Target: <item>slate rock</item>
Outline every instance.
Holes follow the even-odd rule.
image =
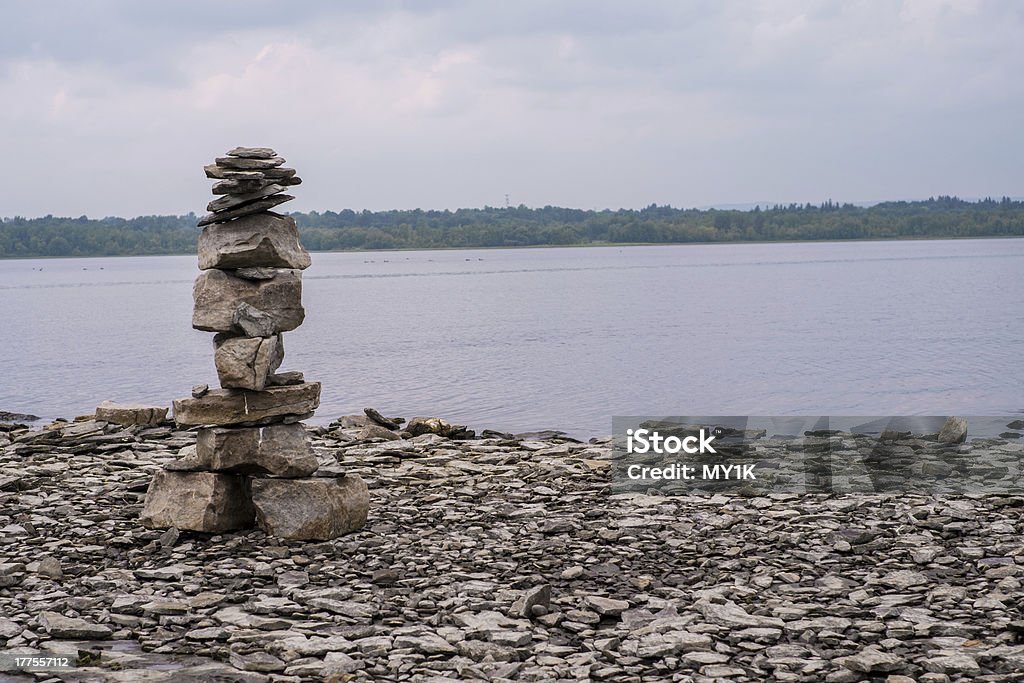
[[[53,638],[60,639],[102,640],[110,638],[113,632],[108,626],[92,623],[83,619],[67,617],[53,611],[45,611],[40,614],[39,619],[40,626]]]
[[[285,202],[292,200],[295,196],[284,194],[276,194],[230,209],[205,215],[197,222],[197,226],[201,227],[217,223],[225,222],[250,215],[265,212]]]
[[[175,528],[204,532],[222,532],[253,527],[254,514],[245,478],[237,475],[208,472],[179,472],[162,470],[155,473],[147,491],[141,518],[142,524],[149,528]]]
[[[96,420],[127,426],[157,426],[167,419],[168,408],[164,407],[140,404],[119,404],[109,401],[105,401],[96,408],[95,415]]]
[[[319,382],[306,382],[301,384],[271,387],[259,392],[226,389],[212,390],[203,397],[174,400],[174,420],[180,425],[206,425],[219,426],[255,424],[271,419],[287,416],[304,416],[312,412],[319,406],[320,388]]]
[[[284,477],[307,477],[318,469],[318,462],[312,451],[304,425],[300,423],[256,427],[236,428],[203,428],[198,431],[195,449],[187,449],[185,457],[167,465],[167,469],[179,471],[220,471],[247,474],[259,474]]]
[[[278,156],[274,156],[269,158],[255,158],[245,157],[228,156],[216,158],[215,162],[217,166],[224,168],[235,170],[261,170],[279,167],[285,163],[285,159]]]
[[[310,265],[310,256],[300,243],[298,230],[293,218],[270,213],[260,213],[226,223],[219,223],[204,229],[198,240],[199,268],[205,270],[213,268],[230,269],[257,267],[304,269]]]
[[[939,442],[947,444],[956,444],[963,443],[966,439],[968,428],[968,424],[966,418],[951,416],[945,422],[939,432],[938,437]]]
[[[222,334],[217,335],[214,341],[215,349],[214,360],[221,387],[261,391],[265,388],[268,377],[280,366],[284,357],[284,349],[282,335],[277,334],[266,337],[235,337]]]
[[[277,156],[276,152],[272,149],[267,147],[250,147],[238,146],[227,152],[227,156],[234,157],[256,159],[270,159]]]
[[[278,276],[270,280],[249,280],[236,277],[220,270],[207,270],[200,274],[193,287],[194,306],[192,324],[195,329],[218,332],[246,333],[245,329],[238,318],[240,305],[244,303],[260,312],[263,317],[269,316],[270,326],[262,326],[257,331],[270,333],[258,335],[263,336],[296,329],[303,322],[305,314],[301,301],[301,272],[294,270],[282,270]]]
[[[359,476],[352,475],[339,478],[287,479],[253,479],[251,483],[253,504],[256,510],[258,526],[269,535],[292,540],[329,540],[362,528],[366,521],[369,503],[369,493],[366,485]]]
[[[282,192],[286,189],[284,185],[273,184],[269,184],[254,191],[246,193],[234,193],[223,196],[208,203],[207,210],[213,212],[225,211],[230,209],[248,204],[262,198]]]
[[[249,180],[264,181],[266,177],[262,171],[254,170],[241,170],[225,168],[216,164],[211,164],[203,167],[207,178],[216,179]]]

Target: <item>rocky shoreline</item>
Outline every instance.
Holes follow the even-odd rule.
[[[433,428],[415,437],[359,415],[308,430],[322,477],[359,475],[370,488],[371,508],[365,529],[324,543],[287,541],[253,531],[217,535],[144,529],[138,518],[150,478],[196,440],[196,431],[173,426],[127,427],[94,420],[54,423],[39,431],[6,424],[0,434],[0,652],[66,654],[77,665],[70,670],[0,673],[0,681],[440,681],[451,680],[764,681],[1024,681],[1024,624],[1020,602],[1024,549],[1024,495],[805,494],[662,496],[612,490],[610,439],[581,443],[556,433],[505,435]]]

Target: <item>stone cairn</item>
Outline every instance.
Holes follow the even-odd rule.
[[[199,427],[196,444],[183,449],[178,460],[165,466],[150,482],[141,522],[151,528],[175,528],[216,533],[258,526],[269,535],[302,540],[326,540],[357,530],[365,524],[369,499],[366,485],[359,476],[315,477],[318,465],[302,421],[311,416],[319,404],[320,383],[305,381],[302,372],[277,372],[284,358],[283,333],[297,328],[305,319],[301,299],[301,272],[311,264],[309,253],[301,246],[295,220],[268,210],[294,197],[282,193],[287,186],[301,183],[294,170],[282,166],[285,161],[269,148],[238,147],[204,168],[208,177],[217,180],[212,193],[221,196],[208,204],[209,213],[197,222],[203,229],[198,244],[200,274],[194,284],[193,328],[214,333],[214,360],[221,388],[194,387],[192,398],[174,401],[174,419],[180,427]]]

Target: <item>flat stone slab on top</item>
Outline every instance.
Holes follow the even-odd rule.
[[[206,425],[217,426],[235,426],[266,424],[273,422],[283,422],[290,417],[310,415],[319,405],[321,386],[319,382],[306,382],[299,384],[272,387],[260,392],[253,391],[224,389],[212,390],[200,397],[175,400],[173,404],[175,421],[182,426]]]
[[[217,269],[234,269],[250,267],[265,267],[295,269],[302,270],[311,264],[310,254],[302,247],[295,221],[290,217],[265,212],[244,217],[225,223],[214,224],[204,229],[198,240],[199,266],[200,270]]]
[[[258,336],[265,336],[295,329],[303,322],[305,313],[301,303],[301,270],[280,270],[275,278],[263,280],[254,280],[236,277],[225,271],[211,269],[202,272],[194,283],[193,292],[194,305],[192,324],[195,329],[215,332],[228,332],[234,334],[249,334],[243,324],[246,318],[266,318],[266,324],[261,324]]]

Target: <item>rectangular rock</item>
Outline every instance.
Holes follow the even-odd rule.
[[[266,424],[285,421],[290,417],[310,415],[319,405],[320,382],[306,382],[301,384],[272,387],[260,392],[228,389],[211,390],[201,397],[175,400],[173,404],[175,421],[180,425],[210,425],[214,426]]]
[[[296,270],[281,270],[276,277],[266,280],[254,280],[239,278],[220,270],[206,270],[196,279],[193,290],[194,307],[192,324],[194,328],[205,331],[226,332],[251,336],[265,336],[297,328],[304,319],[304,310],[301,303],[301,272]],[[256,314],[249,312],[248,318],[258,317],[264,320],[256,335],[244,326],[244,312],[255,309]]]
[[[214,339],[215,352],[214,358],[219,380],[222,388],[244,389],[262,391],[267,384],[268,379],[280,365],[284,356],[284,349],[282,335],[272,335],[268,337],[235,337],[220,333]]]
[[[357,530],[365,525],[369,503],[369,493],[365,482],[355,474],[338,478],[284,479],[252,479],[250,485],[258,525],[267,534],[286,539],[326,541]]]
[[[174,472],[161,470],[155,474],[149,486],[141,516],[142,524],[149,528],[176,528],[203,532],[216,533],[253,527],[254,511],[252,506],[246,478],[242,476],[208,472]]]
[[[281,477],[306,477],[318,470],[318,462],[312,450],[305,427],[302,423],[256,427],[232,428],[216,427],[199,429],[195,449],[184,449],[187,453],[180,459],[167,465],[167,469],[178,471],[221,471],[245,474],[257,474]]]
[[[198,241],[199,269],[235,269],[249,267],[264,267],[295,269],[302,270],[311,264],[309,253],[300,244],[298,229],[293,218],[270,213],[259,213],[225,223],[219,223],[205,228]]]
[[[104,400],[96,409],[94,419],[125,426],[158,426],[166,419],[168,411],[167,407],[138,404],[119,404]]]

